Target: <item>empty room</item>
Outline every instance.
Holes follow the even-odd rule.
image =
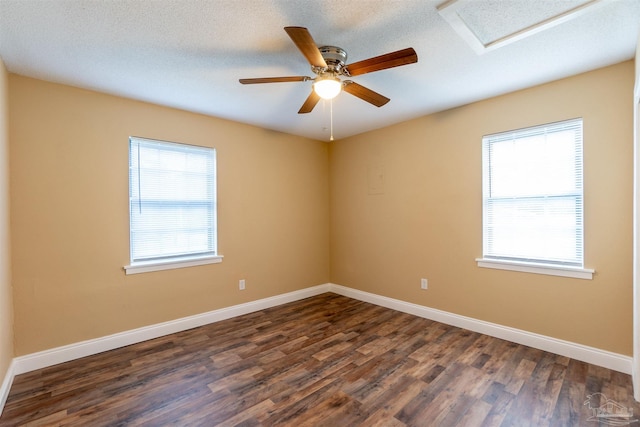
[[[627,0],[0,0],[0,426],[580,426],[635,425],[640,422],[640,215],[638,211],[640,142],[639,1]]]

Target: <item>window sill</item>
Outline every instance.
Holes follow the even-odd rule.
[[[489,259],[480,258],[476,259],[478,267],[531,273],[576,278],[590,280],[592,280],[595,271],[592,269],[588,269],[541,264]]]
[[[177,260],[154,261],[133,263],[124,267],[126,275],[136,274],[157,271],[182,268],[203,265],[218,263],[222,262],[223,256],[221,255],[214,256],[198,257],[185,258]]]

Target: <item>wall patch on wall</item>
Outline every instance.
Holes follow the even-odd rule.
[[[375,195],[384,194],[384,173],[382,165],[376,164],[378,165],[369,165],[367,174],[368,190],[368,194]]]

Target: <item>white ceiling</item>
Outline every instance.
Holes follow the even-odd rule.
[[[329,140],[329,105],[321,101],[309,115],[296,114],[311,90],[311,82],[240,85],[239,78],[303,75],[314,76],[307,62],[284,31],[285,26],[307,27],[318,45],[336,45],[348,51],[348,64],[410,46],[417,50],[418,63],[353,77],[354,81],[392,99],[380,109],[344,92],[333,103],[335,139],[338,139],[449,108],[587,71],[633,58],[640,28],[640,0],[605,0],[576,17],[480,55],[459,35],[438,11],[444,0],[0,0],[0,54],[9,72],[215,116],[321,140]],[[460,12],[483,42],[500,37],[543,20],[593,0],[457,0],[455,6],[464,6]]]

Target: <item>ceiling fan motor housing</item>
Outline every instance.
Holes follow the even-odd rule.
[[[316,71],[312,66],[313,71],[318,74],[324,71],[329,71],[337,74],[341,74],[342,69],[347,61],[347,52],[343,49],[339,47],[333,46],[322,46],[318,48],[328,67],[328,70],[320,70]]]

